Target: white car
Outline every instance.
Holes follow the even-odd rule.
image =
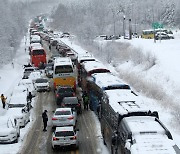
[[[10,101],[8,103],[8,113],[14,117],[16,120],[17,118],[17,122],[20,127],[25,127],[25,126],[30,120],[30,112],[29,112],[31,108],[30,104],[28,104],[26,99],[26,95],[22,94],[24,93],[18,93],[20,94],[15,94],[11,96]]]
[[[48,79],[44,78],[39,78],[35,80],[34,85],[36,91],[37,89],[37,92],[44,91],[50,91],[50,81]]]
[[[38,71],[33,71],[35,72],[31,72],[29,76],[29,79],[31,79],[33,84],[34,84],[35,80],[42,77],[43,76],[42,72]]]
[[[53,128],[59,126],[74,126],[76,125],[77,117],[77,113],[70,108],[57,108],[56,111],[55,111],[53,116],[52,119]]]
[[[25,127],[28,122],[30,122],[30,112],[28,108],[28,107],[23,104],[10,104],[8,105],[8,109],[7,113],[10,114],[17,120],[17,124],[21,127]]]
[[[17,143],[18,141],[18,139],[20,135],[20,129],[15,119],[4,116],[1,116],[0,119],[0,143]]]
[[[36,91],[35,91],[33,83],[31,79],[23,79],[17,84],[19,85],[15,87],[13,91],[13,93],[18,92],[18,93],[21,92],[26,92],[27,95],[29,91],[30,93],[31,91],[31,93],[34,98],[36,95]]]
[[[72,146],[75,148],[78,148],[78,130],[75,130],[73,126],[69,126],[65,127],[56,127],[56,128],[52,135],[52,148],[53,150],[59,147],[63,147]]]

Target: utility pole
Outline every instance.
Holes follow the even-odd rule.
[[[129,19],[129,40],[133,39],[132,38],[132,30],[131,19]]]
[[[125,14],[123,17],[123,30],[124,40],[125,38]]]

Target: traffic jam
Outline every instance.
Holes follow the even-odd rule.
[[[74,36],[66,32],[65,33],[55,32],[51,29],[46,29],[43,21],[43,17],[39,16],[31,21],[29,31],[30,39],[29,53],[30,59],[29,63],[24,65],[24,72],[21,80],[18,85],[13,91],[11,99],[8,104],[9,112],[17,111],[13,113],[19,113],[12,118],[10,123],[13,124],[14,134],[11,133],[7,134],[9,138],[7,143],[17,143],[20,135],[20,128],[25,127],[30,120],[30,115],[38,93],[45,92],[53,92],[57,107],[53,113],[52,117],[49,117],[52,123],[52,130],[51,145],[53,150],[57,150],[62,147],[73,147],[74,149],[78,149],[80,143],[79,136],[82,131],[77,128],[78,116],[82,114],[85,110],[93,112],[97,117],[100,124],[103,141],[109,150],[109,153],[116,154],[130,154],[141,153],[146,154],[151,153],[158,153],[176,154],[180,153],[178,146],[174,143],[173,138],[170,132],[160,120],[159,113],[155,110],[147,109],[141,106],[141,101],[138,95],[132,90],[131,86],[112,73],[103,63],[95,58],[91,53],[86,51],[82,52],[76,51],[62,41],[64,37],[67,39]],[[8,139],[2,141],[2,136],[0,141],[4,142]],[[42,131],[47,131],[45,127]]]

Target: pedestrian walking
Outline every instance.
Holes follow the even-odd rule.
[[[4,96],[4,94],[1,94],[1,100],[3,105],[3,109],[5,109],[5,106],[7,97]]]
[[[48,118],[47,114],[47,110],[43,110],[45,111],[42,113],[42,116],[44,127],[43,131],[47,131],[46,127],[47,127]]]

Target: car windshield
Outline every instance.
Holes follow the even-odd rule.
[[[25,69],[24,72],[33,72],[35,70],[33,69]]]
[[[55,115],[71,115],[71,112],[69,111],[57,111],[56,110]]]
[[[34,82],[37,83],[47,83],[49,81],[46,79],[38,79]]]
[[[9,104],[8,107],[11,108],[21,108],[25,106],[25,104]]]
[[[33,56],[38,55],[44,55],[45,54],[44,50],[33,50],[32,52]]]
[[[59,132],[56,132],[55,136],[58,137],[72,136],[74,136],[74,132],[72,131],[63,131]]]

